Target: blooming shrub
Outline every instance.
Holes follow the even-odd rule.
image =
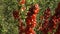
[[[60,34],[60,26],[59,28],[60,24],[60,0],[0,0],[0,34]]]

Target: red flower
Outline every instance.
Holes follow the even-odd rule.
[[[20,4],[25,4],[26,0],[21,0],[22,1],[18,3]]]
[[[36,16],[39,11],[38,4],[36,4],[34,5],[29,8],[29,12],[27,14],[26,22],[27,26],[25,30],[26,30],[26,32],[24,33],[29,34],[36,34],[33,29],[34,28],[36,27]],[[28,30],[29,31],[27,31],[27,30]]]
[[[51,11],[50,13],[50,8],[49,7],[45,10],[44,14],[44,18],[47,19],[50,17]]]
[[[14,9],[13,14],[14,19],[18,19],[19,17],[19,13],[16,9],[15,11]]]
[[[36,34],[34,30],[31,28],[26,28],[25,33],[26,34]]]
[[[36,4],[35,3],[34,8],[33,10],[36,15],[39,11],[39,6],[40,5]]]

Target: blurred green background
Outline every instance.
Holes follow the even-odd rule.
[[[21,7],[21,5],[18,6],[18,0],[0,0],[0,34],[19,34],[18,27],[18,21],[16,20],[14,20],[12,13],[15,8],[16,10],[20,8],[18,7]],[[58,2],[60,2],[59,0],[26,0],[26,4],[24,5],[26,8],[26,10],[22,11],[23,10],[18,11],[20,12],[20,15],[23,21],[23,23],[25,23],[25,19],[28,9],[29,11],[29,6],[33,3],[38,3],[40,8],[40,10],[37,16],[37,23],[41,22],[40,21],[39,18],[42,14],[43,15],[44,10],[48,7],[51,9],[51,15],[55,14],[54,13],[55,8],[57,7]],[[41,34],[41,32],[36,29],[35,28],[36,34]]]

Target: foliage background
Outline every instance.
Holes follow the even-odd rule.
[[[18,34],[19,33],[18,28],[18,21],[16,19],[15,21],[12,15],[13,10],[16,9],[16,10],[20,8],[18,7],[22,7],[20,6],[22,5],[18,6],[18,1],[16,0],[0,0],[0,34]],[[48,7],[50,7],[51,11],[51,15],[55,14],[54,13],[54,11],[58,3],[59,2],[60,2],[59,0],[26,0],[26,4],[24,5],[26,8],[26,10],[24,11],[19,10],[21,11],[18,12],[22,13],[20,15],[22,19],[24,24],[25,24],[25,20],[26,14],[28,10],[30,5],[33,3],[38,3],[40,8],[40,11],[37,16],[37,23],[40,23],[42,21],[38,19],[41,17],[39,16],[43,15],[44,10]],[[40,34],[41,32],[36,29],[35,28],[36,34]]]

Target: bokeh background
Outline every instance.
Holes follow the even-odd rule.
[[[57,7],[58,2],[60,2],[60,0],[26,0],[26,1],[25,5],[20,5],[18,5],[18,1],[21,1],[19,0],[0,0],[0,34],[19,34],[18,25],[18,21],[16,19],[15,21],[12,14],[13,10],[18,10],[19,9],[20,14],[21,18],[23,21],[24,25],[27,25],[25,24],[26,22],[25,21],[26,15],[29,9],[30,5],[34,3],[34,4],[37,3],[39,4],[40,11],[39,12],[37,15],[37,23],[39,24],[41,22],[40,17],[41,15],[42,17],[43,13],[48,6],[51,10],[51,15],[53,15],[56,7]],[[38,31],[37,28],[35,28],[36,34],[42,34],[41,31]],[[23,12],[21,9],[22,6],[24,6],[26,8]],[[37,27],[38,27],[38,26],[37,25]]]

